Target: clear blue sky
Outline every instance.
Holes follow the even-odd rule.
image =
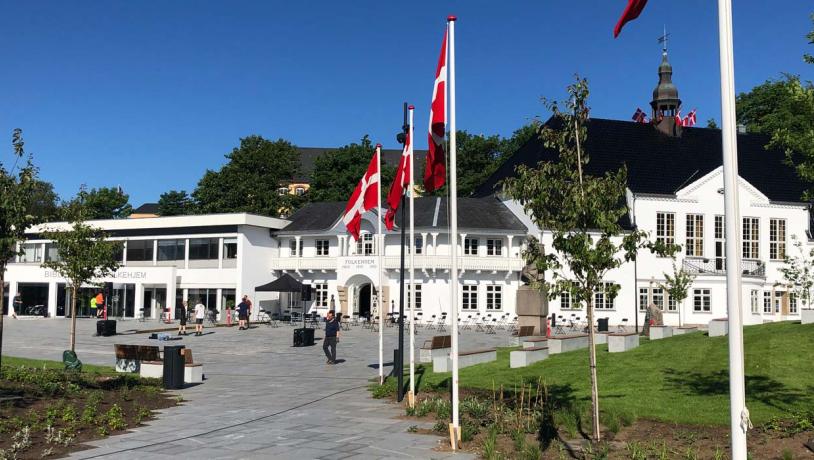
[[[448,1],[295,1],[191,1],[4,2],[0,54],[0,159],[9,160],[11,129],[21,127],[44,179],[53,182],[63,199],[73,196],[81,184],[124,187],[136,206],[171,189],[192,190],[206,168],[218,168],[241,137],[251,134],[287,139],[301,146],[340,146],[357,140],[366,133],[387,147],[396,147],[394,136],[401,123],[401,101],[415,103],[418,148],[423,146],[435,67],[447,14],[457,14],[458,128],[477,133],[507,135],[536,116],[546,117],[539,97],[562,97],[575,71],[591,80],[592,117],[629,119],[637,107],[648,108],[661,50],[656,40],[665,24],[671,34],[670,57],[685,111],[697,106],[699,122],[720,117],[717,24],[717,2],[709,0],[651,1],[641,18],[629,24],[618,40],[612,40],[612,29],[627,0]],[[805,44],[814,5],[802,0],[737,0],[734,7],[736,82],[739,93],[786,71],[814,80],[814,66],[803,65],[801,55],[814,48]]]

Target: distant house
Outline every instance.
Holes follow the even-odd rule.
[[[132,211],[128,218],[133,219],[159,217],[159,207],[158,203],[145,203],[140,206]]]

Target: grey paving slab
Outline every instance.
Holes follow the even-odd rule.
[[[291,458],[299,460],[314,458],[473,458],[468,455],[434,451],[441,438],[408,433],[407,428],[417,422],[397,419],[404,411],[397,405],[370,398],[366,387],[378,374],[378,334],[359,327],[343,333],[337,356],[345,361],[335,366],[326,365],[319,341],[315,347],[291,348],[293,327],[272,328],[262,325],[242,333],[235,328],[209,328],[203,337],[187,336],[178,341],[158,342],[134,331],[160,327],[157,322],[123,321],[117,329],[128,333],[112,337],[94,337],[95,321],[79,319],[76,351],[82,361],[90,364],[113,365],[113,344],[166,345],[183,345],[193,350],[194,360],[204,365],[205,383],[173,392],[184,399],[183,405],[157,412],[158,418],[127,433],[91,443],[94,448],[73,454],[71,458],[161,459],[208,458]],[[67,342],[69,321],[60,318],[24,321],[6,320],[4,334],[4,353],[13,356],[59,360]],[[462,350],[511,345],[511,337],[507,330],[491,335],[463,330],[460,340]],[[386,373],[390,372],[390,362],[397,337],[397,328],[385,328]],[[415,342],[418,347],[435,332],[418,329]]]

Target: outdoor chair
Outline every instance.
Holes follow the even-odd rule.
[[[437,320],[436,315],[432,315],[430,319],[427,323],[425,328],[428,330],[435,330],[436,328],[436,322]]]
[[[496,333],[495,328],[497,323],[497,319],[496,318],[492,318],[490,322],[486,322],[485,329],[486,334],[494,334]]]
[[[557,319],[555,326],[555,330],[554,334],[557,335],[564,335],[565,333],[564,326],[565,328],[565,322],[562,316],[558,316]]]
[[[447,317],[446,313],[442,313],[442,317],[438,319],[437,326],[437,331],[440,332],[445,332],[446,330],[446,317]]]
[[[379,325],[380,319],[379,321],[379,316],[375,316],[371,323],[371,332],[378,332],[379,330]]]
[[[627,328],[627,324],[628,320],[627,318],[623,318],[622,321],[617,327],[618,332],[626,332]]]

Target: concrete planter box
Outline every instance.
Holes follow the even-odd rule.
[[[449,355],[451,348],[447,348],[427,349],[422,348],[420,351],[419,362],[424,363],[432,363],[435,357],[444,357]]]
[[[459,357],[458,361],[459,369],[496,360],[496,349],[491,349],[489,350],[483,350],[475,352],[465,352],[459,353]],[[446,355],[433,358],[433,372],[436,373],[451,372],[452,368],[452,362],[448,354]]]
[[[547,347],[547,337],[526,337],[521,340],[521,345],[523,349],[532,348]]]
[[[725,336],[728,334],[728,319],[723,318],[721,319],[714,319],[709,322],[709,327],[708,334],[710,337]]]
[[[574,335],[569,335],[553,336],[548,339],[549,354],[556,354],[568,352],[588,347],[588,334],[576,334]]]
[[[535,362],[543,360],[547,358],[549,353],[547,347],[538,347],[534,348],[529,348],[521,350],[510,351],[510,368],[516,368],[525,367],[534,363]]]
[[[184,383],[203,383],[203,366],[199,365],[189,365],[185,367],[184,378]]]
[[[143,361],[140,365],[140,377],[145,378],[163,378],[163,362],[149,362]]]
[[[801,324],[814,324],[814,309],[802,309],[801,311],[800,309],[801,319]]]
[[[594,337],[595,341],[595,344],[607,344],[608,342],[608,337],[609,333],[607,332],[603,332],[599,333],[595,333]]]
[[[673,330],[673,334],[676,335],[681,335],[698,331],[698,327],[696,326],[684,326],[682,327],[676,328]]]
[[[651,326],[649,333],[649,340],[657,340],[672,337],[674,333],[672,326]]]
[[[639,335],[635,333],[618,333],[616,334],[608,334],[608,351],[612,353],[624,352],[635,348],[639,346]]]

